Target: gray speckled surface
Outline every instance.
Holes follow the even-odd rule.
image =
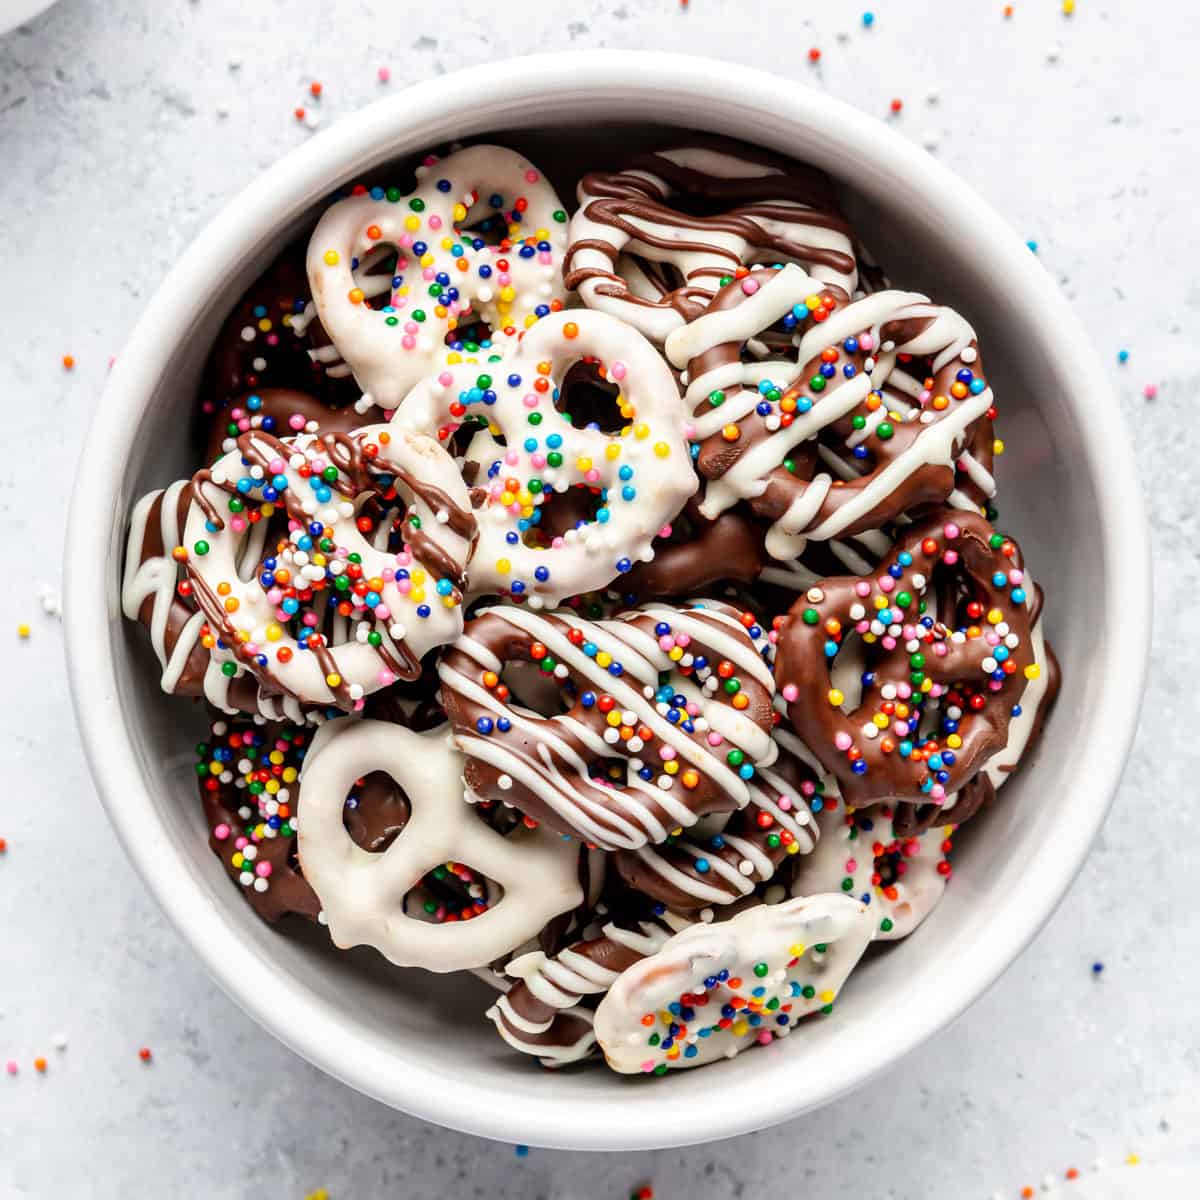
[[[507,7],[462,0],[443,27],[436,11],[385,0],[245,4],[227,0],[68,0],[0,42],[0,304],[8,348],[0,362],[0,544],[7,570],[0,596],[0,631],[22,698],[7,704],[8,735],[0,744],[0,838],[0,1061],[17,1060],[21,1074],[0,1077],[0,1196],[174,1195],[299,1197],[325,1186],[333,1200],[376,1196],[617,1197],[651,1181],[659,1198],[755,1196],[784,1186],[809,1198],[1006,1196],[1072,1164],[1178,1152],[1197,1128],[1183,1103],[1199,1067],[1194,1020],[1199,929],[1184,811],[1195,804],[1196,741],[1187,728],[1200,650],[1177,631],[1195,618],[1200,587],[1196,402],[1199,233],[1191,210],[1197,177],[1189,126],[1200,18],[1190,4],[1081,0],[1068,20],[1057,2],[1018,0],[1011,22],[995,0],[874,0],[875,28],[861,28],[862,0],[808,5],[762,0],[584,0]],[[1083,316],[1111,369],[1138,451],[1157,543],[1155,656],[1140,738],[1103,839],[1059,914],[992,992],[951,1028],[863,1092],[790,1126],[714,1147],[607,1159],[538,1151],[518,1160],[510,1148],[440,1131],[384,1109],[320,1075],[257,1029],[212,984],[148,899],[105,824],[74,735],[63,673],[61,627],[39,604],[39,583],[58,583],[61,534],[74,460],[111,356],[180,248],[254,172],[308,135],[290,114],[314,77],[326,85],[319,112],[326,123],[378,95],[377,67],[390,66],[393,87],[474,61],[570,46],[655,47],[721,54],[830,91],[882,116],[894,95],[906,102],[897,124],[969,179],[1031,239]],[[825,52],[818,68],[805,60],[810,44]],[[32,638],[17,644],[19,621],[32,623]],[[51,1060],[44,1078],[31,1065],[39,1053]]]

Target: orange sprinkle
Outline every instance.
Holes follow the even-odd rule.
[[[740,428],[735,424],[728,424],[722,430],[723,439],[729,442],[734,442],[738,440],[740,436]]]
[[[310,84],[310,92],[313,97],[316,98],[320,97],[323,91],[323,86],[319,81],[315,81]]]
[[[1034,1189],[1030,1186],[1026,1186],[1022,1188],[1021,1194],[1022,1200],[1030,1200],[1035,1194]]]
[[[578,336],[579,328],[577,324],[573,322],[567,322],[563,327],[563,333],[566,338],[572,339]]]
[[[294,110],[294,115],[297,120],[303,120],[306,114],[305,109],[301,106],[297,106]]]
[[[45,1073],[47,1069],[47,1064],[46,1059],[42,1057],[39,1057],[34,1060],[34,1068],[40,1073]]]
[[[1068,1168],[1065,1174],[1066,1179],[1071,1180],[1077,1179],[1079,1175],[1079,1171],[1075,1168]]]
[[[382,235],[381,229],[377,224],[373,224],[367,227],[366,235],[369,239],[378,240]]]
[[[73,355],[67,354],[62,357],[62,364],[65,370],[71,370],[76,366],[76,361]]]

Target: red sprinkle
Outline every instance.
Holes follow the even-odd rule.
[[[310,93],[315,98],[319,98],[323,91],[323,85],[318,81],[313,81],[310,85]]]
[[[294,109],[294,115],[297,120],[303,120],[306,114],[305,109],[301,106],[299,106]]]
[[[898,98],[891,100],[890,106],[890,110],[893,114],[897,114],[901,112],[903,107],[903,101]]]
[[[810,62],[815,64],[820,61],[822,53],[820,49],[815,46],[808,51],[808,58]]]
[[[152,1051],[147,1047],[141,1047],[138,1052],[139,1057],[142,1062],[150,1062],[152,1058]]]

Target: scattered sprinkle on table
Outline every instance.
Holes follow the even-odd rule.
[[[47,1070],[47,1060],[43,1057],[38,1057],[34,1059],[34,1069],[40,1074],[44,1074]]]
[[[811,63],[815,64],[820,61],[822,54],[821,50],[817,47],[811,47],[808,52],[808,58]]]
[[[76,363],[74,356],[70,354],[67,354],[62,357],[62,364],[63,368],[69,371],[75,367]]]
[[[872,27],[875,21],[875,14],[871,11],[865,11],[862,15],[862,22],[863,26],[868,28]]]
[[[1036,255],[1038,252],[1038,241],[1029,238],[1026,243],[1028,249]]]
[[[307,1194],[304,1200],[330,1200],[330,1195],[327,1189],[323,1188],[319,1188]]]
[[[1061,46],[1057,43],[1052,43],[1047,48],[1046,53],[1046,57],[1049,62],[1053,63],[1058,61],[1061,55]]]
[[[390,68],[386,66],[378,67],[377,76],[379,83],[384,84],[390,83],[391,75]]]
[[[653,1200],[654,1196],[653,1188],[649,1185],[643,1185],[633,1191],[630,1196],[630,1200]]]
[[[1121,348],[1117,354],[1117,362],[1124,365],[1128,360],[1130,355],[1127,349]]]
[[[527,1145],[516,1145],[514,1148],[514,1153],[516,1157],[521,1158],[528,1157],[530,1150]]]
[[[31,635],[31,628],[28,623],[22,622],[17,625],[17,633],[19,638],[24,639],[28,639]]]
[[[147,1047],[141,1047],[138,1052],[138,1056],[143,1063],[149,1063],[152,1059],[152,1051]]]
[[[17,1062],[13,1060],[8,1060],[5,1065],[6,1073],[11,1076],[16,1076],[19,1070]]]
[[[303,106],[297,106],[294,110],[294,116],[297,121],[303,121],[307,112]]]
[[[1075,0],[1062,0],[1062,11],[1064,15],[1069,16],[1073,15],[1075,11]]]
[[[55,1048],[60,1051],[64,1051],[67,1047],[68,1043],[67,1035],[63,1032],[59,1032],[54,1035],[52,1040]]]
[[[1092,964],[1092,971],[1093,975],[1098,976],[1104,971],[1104,963],[1097,961]]]
[[[7,843],[4,838],[0,838],[0,854],[7,853]]]
[[[320,98],[323,91],[323,85],[318,81],[314,81],[310,84],[309,91],[314,98]]]
[[[890,112],[894,115],[899,114],[903,108],[903,101],[898,98],[894,98],[890,103]]]
[[[1014,9],[1012,5],[1005,5],[1003,9],[1003,15],[1006,19],[1010,19],[1013,15]]]
[[[1146,400],[1152,400],[1157,397],[1159,389],[1157,383],[1147,383],[1143,389],[1143,394]]]

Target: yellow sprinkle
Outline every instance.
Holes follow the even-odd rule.
[[[1025,668],[1024,673],[1027,680],[1035,680],[1039,678],[1041,673],[1039,664],[1031,664]]]
[[[244,865],[245,861],[244,857],[241,852],[235,852],[231,858],[231,863],[235,868],[240,868]]]
[[[331,249],[324,252],[324,262],[330,266],[336,266],[340,260],[340,254],[335,250]]]
[[[1005,444],[1002,439],[996,438],[993,444],[993,451],[994,455],[999,456],[1005,452]]]
[[[621,447],[619,443],[611,442],[606,447],[605,454],[607,459],[614,460],[620,456],[621,451]]]
[[[17,627],[17,633],[20,638],[25,639],[29,638],[31,634],[31,626],[27,623],[20,623]]]
[[[411,601],[418,604],[424,601],[426,593],[424,588],[413,588],[409,594]]]
[[[1126,1164],[1132,1166],[1138,1165],[1140,1162],[1140,1157],[1135,1153],[1131,1153],[1126,1158]]]
[[[1062,5],[1062,10],[1063,14],[1069,16],[1074,14],[1075,10],[1075,0],[1063,0]]]
[[[950,749],[956,750],[962,747],[962,739],[960,735],[956,733],[947,736],[947,744]]]
[[[579,471],[585,473],[593,468],[593,463],[592,458],[585,456],[581,456],[576,461],[576,466]]]
[[[436,318],[443,319],[448,315],[448,310],[443,305],[439,304],[435,306],[434,310]]]
[[[273,794],[278,793],[280,785],[277,780],[272,779],[267,781],[265,785],[265,789],[268,793]]]
[[[732,1031],[735,1036],[742,1036],[747,1032],[749,1027],[746,1021],[742,1020],[737,1020],[732,1026]]]
[[[282,752],[278,750],[272,750],[268,756],[268,759],[273,765],[280,764],[284,761],[284,756]]]
[[[988,622],[994,625],[1000,623],[1004,618],[1004,614],[998,609],[994,608],[988,612],[987,617]]]
[[[271,642],[279,641],[283,635],[283,630],[279,625],[273,623],[266,628],[266,639]]]
[[[336,688],[341,684],[342,678],[339,673],[333,672],[326,676],[326,684],[331,688]]]
[[[622,722],[621,713],[615,710],[610,710],[606,717],[607,724],[614,727],[619,726]]]
[[[282,778],[283,782],[288,783],[294,782],[298,777],[298,771],[293,767],[286,767],[282,774]]]
[[[829,1004],[833,1002],[835,998],[835,992],[831,990],[826,990],[821,992],[819,997],[824,1004]]]
[[[650,432],[649,426],[644,423],[639,423],[633,427],[633,431],[635,438],[642,440],[646,438]]]
[[[467,215],[467,209],[463,204],[459,203],[454,206],[453,213],[453,219],[456,221],[461,221],[465,219]]]
[[[595,661],[599,667],[606,668],[612,664],[612,655],[605,651],[598,651]]]
[[[805,305],[810,311],[814,311],[820,307],[821,302],[819,296],[815,295],[810,295],[804,300]]]
[[[830,704],[835,707],[840,706],[844,701],[845,697],[841,690],[835,688],[828,691],[828,699]]]
[[[440,244],[443,250],[448,250],[452,248],[454,241],[449,235],[442,237]]]
[[[258,323],[259,330],[263,332],[268,332],[272,329],[273,325],[272,321],[268,318],[262,318]]]
[[[863,641],[866,643],[871,644],[878,640],[876,634],[869,632],[863,634]]]
[[[669,775],[673,775],[677,774],[680,768],[678,761],[673,759],[664,763],[664,771]]]
[[[789,855],[793,855],[799,852],[800,847],[797,842],[794,841],[787,846],[786,853]]]
[[[874,598],[874,605],[877,610],[881,610],[887,606],[888,602],[886,596],[879,595]]]
[[[882,713],[876,713],[872,719],[874,725],[881,730],[887,728],[888,724],[888,717]]]
[[[411,581],[414,586],[416,586],[424,583],[426,579],[426,574],[424,570],[418,568],[413,570],[411,573]]]
[[[463,360],[462,355],[457,352],[452,352],[447,355],[447,365],[455,365],[460,364]]]
[[[681,660],[684,652],[681,647],[675,646],[668,653],[668,657],[673,661],[677,662]]]
[[[270,502],[268,502],[261,505],[260,510],[263,517],[268,517],[274,515],[276,508],[274,504]]]
[[[506,286],[501,289],[499,296],[500,302],[511,303],[514,299],[516,294],[514,288],[510,286]]]
[[[531,328],[535,325],[538,319],[536,315],[532,314],[527,314],[524,319],[524,324],[526,329]]]
[[[416,232],[421,227],[421,221],[419,217],[415,215],[411,215],[405,218],[404,225],[407,231]]]
[[[805,945],[801,943],[795,943],[789,949],[789,953],[791,957],[798,958],[802,956],[806,949]]]
[[[921,684],[921,690],[923,693],[927,693],[932,689],[933,683],[931,679],[927,677]]]
[[[670,448],[668,444],[660,441],[655,444],[654,449],[655,455],[661,458],[667,458],[670,454]]]
[[[435,261],[434,257],[430,252],[425,254],[420,257],[420,265],[424,267],[432,266]]]

